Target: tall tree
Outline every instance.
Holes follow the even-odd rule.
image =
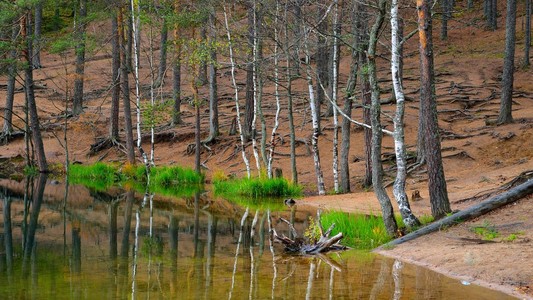
[[[24,83],[26,99],[26,104],[28,108],[30,121],[30,128],[32,136],[37,165],[39,172],[44,173],[48,172],[48,166],[45,154],[40,125],[37,109],[34,91],[33,70],[31,57],[33,48],[32,41],[32,37],[28,30],[32,24],[31,19],[32,14],[31,11],[27,11],[21,20],[22,36],[26,43],[23,52],[24,64],[25,62],[24,71]]]
[[[255,117],[254,108],[256,108],[254,100],[254,90],[255,86],[254,81],[254,74],[253,51],[253,46],[255,38],[255,28],[254,21],[255,17],[254,4],[253,6],[254,0],[246,2],[247,7],[248,33],[248,45],[249,53],[245,69],[246,73],[246,85],[245,106],[244,119],[243,130],[243,134],[245,141],[249,141],[252,137],[252,128]]]
[[[41,68],[40,51],[42,47],[42,32],[43,10],[43,0],[39,0],[35,2],[35,12],[34,33],[33,31],[34,39],[34,52],[32,58],[32,63],[35,70]]]
[[[319,151],[318,140],[320,132],[318,119],[320,118],[319,112],[317,108],[318,104],[319,104],[315,97],[315,91],[314,91],[311,71],[310,58],[311,57],[309,49],[309,29],[303,24],[303,31],[304,37],[303,46],[305,57],[305,67],[306,77],[309,95],[309,101],[311,113],[313,133],[312,132],[311,140],[313,155],[315,169],[315,173],[317,180],[317,187],[319,195],[325,195],[325,186],[321,166],[320,155]]]
[[[340,34],[340,28],[338,22],[338,1],[334,0],[333,27],[332,65],[331,100],[336,107],[337,105],[337,98],[338,76],[339,46],[338,37]],[[339,193],[339,187],[338,154],[338,114],[336,109],[333,109],[333,105],[330,104],[329,107],[332,107],[333,115],[333,124],[334,128],[333,137],[333,165],[334,189],[335,193]]]
[[[298,181],[298,176],[296,160],[296,149],[295,130],[293,112],[292,83],[293,75],[291,66],[295,66],[295,73],[299,73],[299,66],[300,62],[299,57],[299,51],[297,50],[295,55],[291,55],[292,50],[290,46],[289,27],[288,14],[289,10],[288,6],[290,1],[285,1],[284,18],[285,22],[284,31],[285,38],[284,43],[284,51],[286,58],[286,69],[285,67],[287,86],[287,110],[289,125],[290,147],[290,154],[292,182],[297,185]],[[302,14],[295,14],[297,24],[301,24],[300,15]],[[300,12],[300,8],[296,4],[296,12]],[[300,26],[294,26],[299,34]],[[298,47],[299,43],[295,43],[295,48]]]
[[[514,59],[515,53],[516,31],[516,0],[507,0],[506,32],[505,53],[502,80],[502,90],[499,116],[497,120],[499,124],[513,123],[512,110],[512,99],[514,75]]]
[[[175,57],[172,67],[173,89],[173,102],[172,121],[172,125],[175,126],[182,123],[181,114],[181,57],[182,47],[180,39],[181,29],[179,24],[175,24],[173,32],[174,39],[173,41],[174,45]],[[174,6],[174,10],[176,14],[179,14],[181,9],[181,2],[177,0]]]
[[[401,62],[402,37],[399,23],[398,8],[398,0],[392,0],[391,11],[391,70],[393,85],[396,101],[396,113],[394,117],[394,138],[397,173],[393,188],[393,193],[397,202],[404,224],[409,227],[418,226],[421,224],[411,210],[405,189],[407,173],[406,166],[406,150],[404,138],[404,121],[405,99],[402,83]]]
[[[75,67],[75,71],[76,75],[74,81],[73,108],[73,114],[77,115],[81,113],[83,109],[83,100],[84,78],[85,67],[86,41],[86,28],[87,6],[87,0],[79,0],[79,5],[77,8],[75,22],[75,32],[74,32],[76,44],[75,49],[76,56]]]
[[[20,31],[20,26],[12,25],[11,26],[11,45],[8,58],[9,59],[8,66],[8,75],[6,91],[6,101],[4,113],[4,122],[0,136],[4,138],[6,143],[13,130],[12,118],[13,116],[14,93],[15,91],[15,81],[17,73],[17,49],[15,45],[18,36]]]
[[[112,95],[111,106],[110,119],[109,136],[112,141],[118,141],[119,137],[119,121],[120,87],[120,64],[121,66],[120,57],[120,45],[118,23],[117,14],[118,8],[115,6],[117,5],[115,1],[111,2],[114,6],[112,10],[111,23],[111,27],[112,35],[111,39],[112,49]]]
[[[121,72],[120,76],[121,80],[121,88],[123,99],[124,120],[125,124],[126,148],[126,152],[128,163],[135,164],[135,158],[133,137],[133,133],[130,100],[129,73],[129,68],[127,56],[127,44],[125,38],[124,25],[123,6],[118,13],[118,22],[119,28],[118,28],[120,44],[121,66]]]
[[[420,93],[421,118],[424,123],[423,131],[425,138],[425,148],[427,164],[428,182],[432,214],[436,218],[441,218],[451,211],[442,161],[440,139],[437,115],[437,106],[435,94],[433,53],[431,4],[430,0],[417,0],[418,23],[419,35],[420,69],[421,82]]]
[[[532,4],[532,0],[526,0],[526,17],[525,32],[525,36],[524,57],[524,66],[527,66],[526,67],[530,65],[530,61],[529,54],[530,56],[531,36],[531,24]]]
[[[211,3],[208,19],[208,34],[209,54],[210,56],[208,64],[208,73],[209,95],[209,136],[207,140],[211,141],[217,138],[220,134],[219,129],[218,97],[217,88],[217,51],[215,47],[217,41],[216,14],[214,6],[214,3]]]
[[[315,104],[319,118],[318,119],[318,129],[321,134],[321,106],[325,101],[325,94],[330,85],[330,81],[328,69],[329,54],[330,50],[328,44],[328,40],[325,35],[327,34],[328,26],[328,19],[329,9],[327,9],[322,1],[317,1],[317,24],[316,26],[317,30],[316,57],[316,104]]]
[[[168,37],[168,25],[167,16],[162,16],[162,22],[160,36],[160,57],[157,78],[154,85],[159,87],[163,84],[165,75],[167,70],[167,59]]]
[[[372,145],[372,151],[371,155],[372,163],[372,182],[374,191],[381,207],[382,215],[387,233],[391,236],[395,236],[398,229],[393,210],[389,197],[383,185],[383,173],[381,157],[382,135],[382,127],[380,119],[381,110],[380,103],[380,92],[377,81],[376,58],[376,48],[379,32],[383,25],[386,12],[386,6],[387,0],[379,0],[378,5],[378,10],[375,21],[370,31],[369,38],[368,53],[367,51],[368,62],[367,66],[369,83],[371,88],[371,109]]]

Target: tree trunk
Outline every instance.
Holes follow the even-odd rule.
[[[401,61],[402,37],[399,29],[400,27],[398,17],[398,0],[392,0],[391,11],[391,70],[393,86],[396,100],[396,113],[394,117],[394,137],[397,173],[393,188],[393,193],[398,204],[400,213],[405,225],[409,227],[418,226],[421,224],[411,210],[405,189],[407,173],[406,166],[406,150],[404,138],[404,122],[405,100],[402,83],[401,70]]]
[[[340,30],[338,22],[338,1],[334,0],[333,30],[332,64],[332,76],[331,99],[336,107],[337,103],[338,70],[339,51],[337,35],[338,37],[340,34]],[[333,109],[333,105],[329,104],[328,107],[331,107],[333,112],[333,123],[334,127],[333,138],[333,167],[334,189],[335,193],[339,193],[338,154],[338,121],[337,110]]]
[[[311,72],[310,58],[310,54],[308,49],[309,45],[308,34],[308,30],[304,24],[303,28],[304,34],[304,42],[303,47],[305,52],[306,60],[306,76],[308,88],[309,96],[310,110],[311,108],[312,123],[313,131],[311,139],[315,169],[315,173],[317,178],[317,187],[319,195],[325,195],[325,188],[321,166],[320,159],[319,149],[318,144],[318,138],[320,134],[319,124],[319,120],[320,116],[317,107],[319,104],[314,95],[314,91]]]
[[[229,28],[228,19],[226,9],[224,5],[224,14],[225,28],[227,36],[230,57],[231,69],[232,85],[235,93],[236,117],[240,135],[241,147],[241,152],[243,160],[245,164],[247,173],[247,177],[250,178],[251,176],[250,166],[245,150],[245,139],[242,125],[240,119],[241,119],[239,103],[238,91],[238,87],[236,82],[235,69],[236,68],[233,53],[233,49],[231,35]]]
[[[256,0],[252,0],[252,6],[253,18],[252,23],[253,39],[252,46],[252,69],[253,91],[253,116],[251,124],[251,131],[252,149],[254,157],[256,162],[256,166],[259,176],[261,176],[261,164],[258,151],[256,135],[257,132],[256,127],[256,123],[258,115],[259,107],[258,76],[258,26]]]
[[[112,92],[111,108],[110,119],[110,130],[109,132],[111,140],[119,140],[119,117],[120,95],[120,50],[120,45],[118,27],[118,22],[117,18],[118,8],[113,8],[113,14],[111,18],[112,24],[112,36],[111,40],[112,48],[112,85],[113,83]]]
[[[209,89],[209,108],[210,116],[209,121],[210,127],[210,131],[208,140],[212,140],[216,139],[219,135],[219,120],[217,92],[217,80],[216,76],[217,70],[217,53],[215,49],[210,49],[210,61],[208,65],[208,73]],[[209,31],[209,45],[215,45],[216,41],[216,20],[215,9],[211,8],[208,21]]]
[[[327,13],[322,1],[318,1],[317,7],[318,5],[317,17],[318,21],[317,26],[317,41],[315,57],[316,55],[316,101],[315,105],[318,117],[318,125],[319,135],[321,132],[321,106],[325,101],[325,94],[330,84],[328,69],[329,53],[328,41],[324,36],[328,29],[328,20],[324,17]]]
[[[420,72],[421,80],[420,97],[421,105],[421,118],[424,123],[425,148],[427,156],[428,185],[430,196],[432,215],[437,219],[444,216],[451,211],[448,196],[442,160],[437,113],[437,105],[435,97],[432,33],[431,4],[429,0],[417,0],[419,32],[420,46],[419,45],[421,68]]]
[[[294,50],[296,55],[290,55],[293,50],[290,46],[289,23],[286,21],[284,23],[284,46],[283,50],[285,54],[286,58],[285,72],[287,89],[287,112],[289,124],[290,149],[291,175],[292,183],[297,184],[298,182],[298,177],[296,159],[296,147],[295,132],[293,112],[292,83],[292,74],[291,70],[292,64],[294,61],[296,71],[299,72],[299,51]],[[288,21],[289,7],[289,1],[286,1],[284,11],[284,19]],[[296,12],[299,12],[299,7],[294,7],[295,11],[295,16],[297,24],[300,24],[299,16]],[[294,26],[295,31],[299,32],[301,26]],[[296,48],[297,47],[298,43],[296,43]]]
[[[208,83],[207,64],[203,59],[200,63],[198,71],[198,82],[200,86],[202,86]],[[200,37],[201,41],[207,41],[207,28],[208,24],[202,24],[202,26],[200,30]]]
[[[526,0],[526,21],[525,36],[524,57],[524,66],[528,67],[530,65],[530,61],[529,54],[530,56],[531,36],[531,21],[532,7],[531,9],[532,4],[532,0]]]
[[[252,61],[253,57],[254,29],[254,15],[253,4],[248,9],[248,46],[252,48],[248,57],[248,61],[246,64],[246,85],[245,108],[244,118],[243,135],[246,142],[250,140],[252,136],[252,125],[255,116],[254,111],[255,106],[254,97],[255,93],[254,92],[255,88],[254,81],[254,65]]]
[[[75,50],[76,54],[75,71],[73,102],[73,115],[79,115],[83,110],[83,103],[84,81],[85,58],[86,30],[87,4],[86,0],[80,0],[76,18],[75,19],[75,37],[76,45]]]
[[[512,110],[512,99],[514,75],[514,62],[516,35],[516,0],[507,0],[506,34],[506,40],[504,64],[502,79],[502,88],[500,108],[499,116],[497,120],[499,124],[513,123]]]
[[[173,63],[173,104],[172,121],[172,125],[175,126],[182,123],[181,114],[181,46],[179,40],[178,42],[179,36],[179,31],[178,27],[174,31],[174,41],[175,45],[176,57]]]
[[[30,126],[38,169],[40,173],[44,173],[49,172],[42,139],[34,92],[33,70],[31,60],[33,47],[31,34],[28,34],[27,30],[31,25],[31,12],[27,12],[25,17],[21,18],[22,36],[26,43],[25,48],[23,51],[26,64],[24,69],[25,73],[24,79],[25,87],[26,100],[29,113],[30,122]]]
[[[118,15],[119,33],[119,38],[121,45],[120,49],[121,55],[121,89],[123,97],[124,119],[125,125],[126,147],[126,152],[128,163],[135,165],[135,159],[133,137],[132,119],[131,115],[130,94],[128,71],[129,69],[127,55],[127,45],[124,36],[123,18],[123,14],[121,11]]]
[[[34,50],[32,58],[33,69],[37,69],[42,68],[40,58],[40,52],[42,40],[42,32],[43,10],[43,2],[44,1],[40,0],[35,3],[35,16],[34,33],[33,31],[34,37]]]
[[[160,58],[158,71],[158,75],[156,81],[154,85],[157,87],[163,85],[166,72],[167,68],[167,58],[168,36],[168,22],[166,18],[163,18],[163,21],[161,29],[160,40]]]
[[[8,75],[6,91],[6,103],[4,113],[4,123],[0,135],[4,136],[7,143],[8,136],[12,133],[13,129],[12,121],[13,111],[14,97],[15,87],[15,83],[17,72],[16,67],[17,51],[14,45],[9,52],[9,58],[11,61],[8,67]],[[11,39],[13,46],[19,33],[18,26],[13,25],[12,30]]]
[[[382,182],[383,178],[383,174],[381,158],[382,132],[382,127],[380,119],[381,110],[380,103],[380,93],[377,80],[377,74],[375,58],[376,54],[376,47],[378,38],[378,34],[383,24],[386,11],[386,0],[379,0],[378,7],[379,10],[374,24],[371,29],[369,37],[369,44],[367,53],[368,61],[368,76],[371,89],[371,114],[370,114],[372,130],[372,151],[371,155],[372,163],[372,180],[373,188],[382,210],[382,215],[387,233],[391,236],[395,236],[398,228],[394,216],[393,208]]]
[[[450,14],[449,11],[450,10],[449,5],[451,1],[452,0],[440,0],[441,8],[441,32],[440,36],[441,40],[446,40],[448,37],[448,19]]]
[[[372,187],[372,172],[373,166],[371,157],[372,149],[372,129],[364,127],[364,141],[365,163],[365,172],[362,184],[364,188]],[[370,109],[371,103],[371,90],[369,80],[369,75],[364,73],[367,71],[364,71],[361,77],[361,99],[363,107],[363,120],[365,124],[371,124],[371,113]],[[362,58],[360,65],[365,67],[368,63],[367,58]],[[365,54],[360,55],[364,56]]]

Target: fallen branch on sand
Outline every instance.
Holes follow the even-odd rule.
[[[435,231],[454,225],[487,213],[493,210],[515,201],[533,193],[533,181],[531,179],[501,194],[495,196],[487,200],[452,215],[430,224],[422,228],[379,247],[379,249],[383,249],[406,242]]]

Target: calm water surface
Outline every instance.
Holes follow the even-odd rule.
[[[33,182],[17,182],[0,180],[0,199],[2,211],[0,225],[0,299],[284,299],[506,299],[510,296],[473,285],[464,286],[461,282],[422,268],[372,254],[354,250],[312,257],[284,255],[281,246],[277,244],[271,248],[268,236],[267,208],[244,208],[220,199],[215,200],[199,194],[179,199],[119,190],[96,192],[80,186],[69,186],[68,192],[64,184],[46,185],[44,177]],[[273,221],[281,216],[294,221],[298,232],[303,232],[309,216],[313,216],[315,212],[305,208],[284,209],[282,205],[274,205],[271,212]],[[289,235],[285,225],[274,221],[273,225],[279,232]]]

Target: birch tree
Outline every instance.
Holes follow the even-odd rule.
[[[399,206],[399,210],[405,225],[411,227],[420,225],[420,223],[411,210],[405,190],[407,173],[406,168],[406,152],[404,138],[404,122],[405,96],[403,90],[401,73],[400,68],[402,38],[399,34],[398,0],[392,0],[391,9],[391,70],[393,86],[396,100],[396,113],[394,117],[394,137],[397,173],[393,188],[393,193]]]
[[[298,56],[300,51],[296,51],[296,56],[292,58],[289,40],[289,22],[288,16],[289,8],[288,6],[290,1],[286,0],[284,17],[285,23],[284,30],[285,36],[284,51],[286,58],[286,63],[285,70],[286,68],[287,91],[287,110],[289,125],[290,147],[290,156],[291,166],[292,182],[297,185],[298,181],[298,177],[296,161],[296,150],[295,131],[293,113],[292,83],[291,62],[295,62],[297,72],[299,72],[299,64],[300,62]],[[298,25],[301,22],[298,18],[299,14],[295,14]],[[298,42],[295,43],[295,49],[299,46]],[[300,26],[295,26],[299,33]],[[297,4],[296,10],[299,11],[299,7]]]
[[[228,21],[228,17],[226,9],[226,5],[224,2],[223,9],[224,17],[224,21],[227,38],[230,57],[231,72],[232,82],[232,86],[235,92],[234,99],[236,107],[236,117],[239,133],[240,134],[241,150],[242,157],[245,164],[248,178],[252,177],[251,176],[251,171],[249,161],[246,155],[245,146],[245,140],[243,132],[243,128],[241,124],[241,119],[239,103],[238,87],[236,82],[235,71],[236,67],[234,59],[232,40]]]
[[[338,62],[339,50],[338,45],[339,27],[337,23],[338,21],[338,1],[334,0],[333,23],[333,32],[332,63],[332,100],[336,106],[337,100],[338,72]],[[337,109],[332,109],[333,113],[333,124],[334,128],[333,135],[333,169],[334,189],[335,193],[339,193],[339,186],[338,153],[338,120]]]
[[[313,82],[311,72],[309,45],[309,29],[303,24],[303,30],[304,38],[303,45],[305,57],[305,67],[306,79],[308,88],[309,96],[309,102],[311,111],[313,132],[311,139],[313,153],[313,157],[315,169],[315,173],[317,180],[317,187],[319,195],[325,195],[325,188],[322,170],[321,167],[319,150],[318,143],[318,137],[320,133],[319,124],[318,119],[321,117],[317,114],[319,113],[317,109],[318,102],[316,100],[314,93]]]

